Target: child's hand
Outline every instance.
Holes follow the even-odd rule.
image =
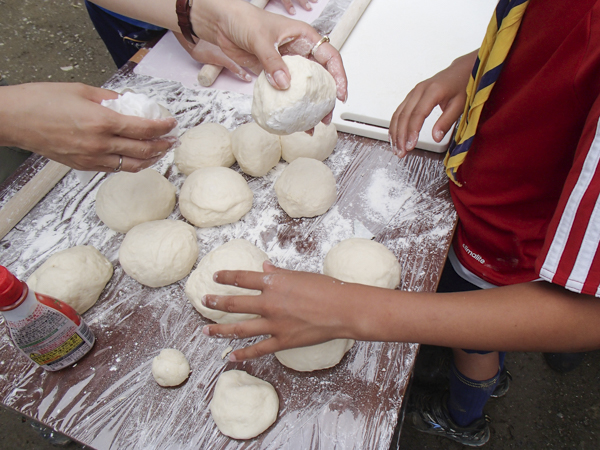
[[[425,120],[438,104],[441,108],[443,113],[434,126],[432,132],[433,138],[436,142],[440,142],[464,110],[466,98],[466,89],[471,71],[477,54],[476,51],[458,58],[447,68],[430,78],[418,84],[407,96],[394,113],[390,123],[389,134],[392,151],[401,158],[415,148],[419,134]]]

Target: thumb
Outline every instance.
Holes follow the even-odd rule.
[[[270,50],[263,53],[259,58],[262,64],[267,80],[275,89],[284,90],[288,89],[290,85],[291,77],[289,70],[278,51],[272,46],[264,46]]]

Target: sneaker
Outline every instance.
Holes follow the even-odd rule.
[[[462,427],[456,424],[450,416],[447,406],[447,392],[426,393],[422,392],[411,392],[404,421],[419,431],[439,436],[448,438],[463,445],[477,447],[482,446],[487,443],[490,437],[489,418],[487,415],[476,420],[468,426]]]
[[[566,373],[571,371],[578,367],[581,364],[585,357],[586,353],[582,352],[583,353],[545,353],[543,354],[546,361],[550,368],[560,373]]]
[[[504,366],[500,373],[498,381],[495,387],[494,391],[491,396],[493,398],[498,398],[504,396],[508,391],[512,380],[512,376],[510,372]]]
[[[421,345],[415,364],[413,375],[413,384],[419,388],[445,390],[448,388],[449,380],[449,375],[452,358],[452,351],[450,348],[425,345]],[[491,397],[496,398],[504,396],[508,391],[513,377],[504,365],[499,376],[499,380]]]

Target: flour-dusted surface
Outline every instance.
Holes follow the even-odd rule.
[[[96,305],[83,315],[98,339],[91,353],[72,367],[50,374],[27,362],[12,346],[5,331],[0,333],[0,398],[2,403],[97,449],[175,449],[294,448],[387,449],[390,444],[417,348],[415,344],[357,342],[336,368],[310,373],[297,373],[282,366],[272,355],[248,363],[230,363],[221,356],[229,346],[236,348],[254,341],[216,340],[202,336],[201,329],[207,322],[187,300],[183,291],[187,277],[172,285],[156,289],[143,286],[126,275],[118,262],[118,248],[124,236],[105,227],[95,213],[94,198],[105,175],[99,173],[88,185],[80,185],[71,172],[0,242],[0,262],[23,280],[54,252],[78,245],[93,245],[114,264],[115,272]],[[291,219],[279,208],[272,186],[287,163],[281,162],[263,178],[244,176],[255,196],[252,210],[238,223],[196,230],[201,258],[209,251],[234,238],[246,238],[267,253],[276,264],[286,268],[320,272],[325,255],[334,244],[353,235],[359,223],[397,256],[402,267],[401,290],[426,291],[434,290],[456,220],[439,155],[415,151],[401,162],[387,150],[388,144],[341,133],[335,152],[324,162],[336,175],[338,200],[326,214],[312,219]],[[246,442],[232,440],[219,433],[207,410],[217,378],[224,370],[241,369],[274,385],[281,400],[278,420],[264,434]],[[146,94],[165,104],[179,121],[181,132],[201,122],[218,122],[231,130],[250,120],[251,97],[227,92],[186,90],[180,84],[122,73],[105,86],[119,91],[127,87]],[[152,360],[163,348],[177,348],[187,356],[192,370],[187,381],[177,388],[162,388],[155,383],[150,372]],[[154,166],[180,190],[184,177],[172,164],[172,152]],[[0,206],[27,180],[27,172],[1,189]],[[44,160],[36,157],[32,169],[39,170]],[[183,219],[177,206],[170,218]]]

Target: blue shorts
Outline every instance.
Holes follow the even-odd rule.
[[[104,42],[116,65],[120,68],[142,47],[149,42],[159,39],[167,30],[159,27],[119,15],[108,11],[86,0],[85,3],[88,13],[93,24],[101,38]]]

